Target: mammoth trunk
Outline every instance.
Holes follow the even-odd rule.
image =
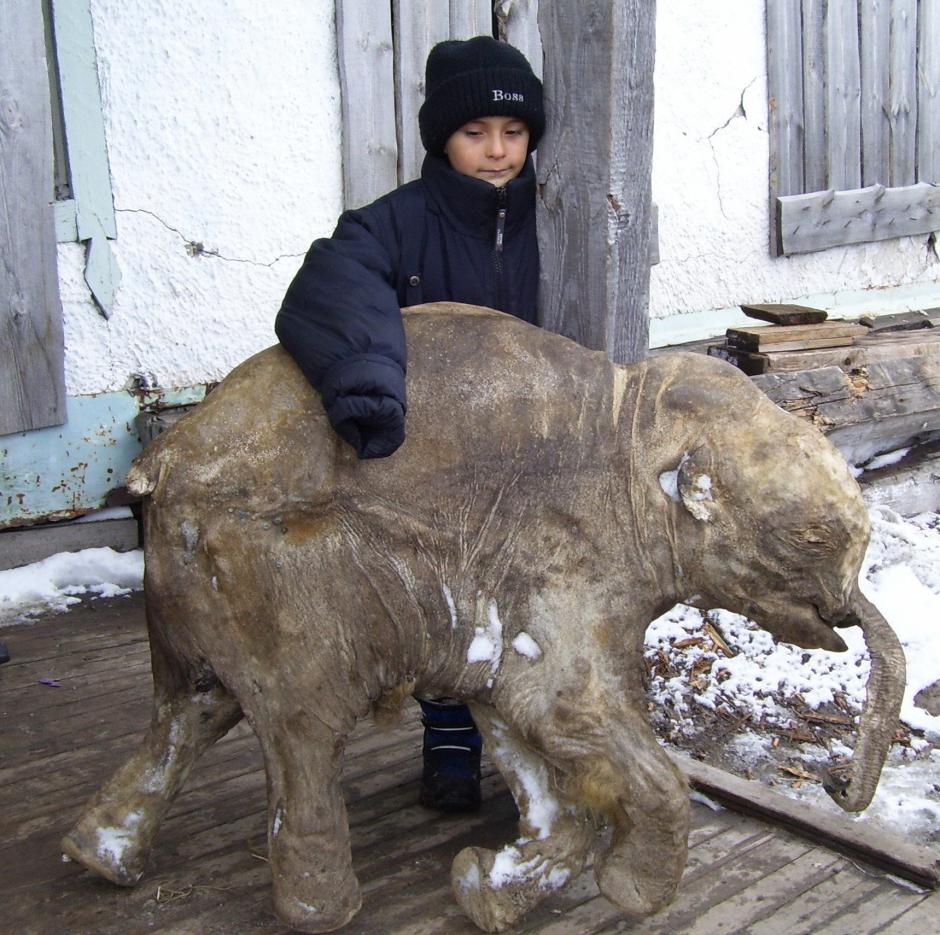
[[[861,716],[853,760],[844,776],[826,775],[824,785],[831,798],[845,811],[861,811],[870,804],[895,733],[906,680],[905,658],[899,640],[880,612],[857,589],[853,600],[855,616],[863,631],[871,662],[865,707]]]

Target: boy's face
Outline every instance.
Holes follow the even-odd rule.
[[[528,151],[529,131],[525,122],[515,117],[499,116],[490,116],[475,119],[465,124],[448,138],[444,151],[454,169],[463,174],[489,182],[495,186],[501,187],[517,176],[524,167]]]

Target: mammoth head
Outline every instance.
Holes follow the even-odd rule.
[[[859,811],[869,804],[896,728],[905,682],[904,656],[898,639],[877,609],[859,592],[858,579],[870,533],[868,513],[857,485],[841,455],[815,428],[779,409],[734,368],[714,367],[687,359],[672,371],[659,403],[669,414],[669,429],[660,433],[680,454],[663,455],[658,479],[669,520],[678,585],[697,607],[729,609],[749,617],[778,639],[807,648],[845,650],[845,643],[833,628],[860,625],[871,657],[871,669],[854,760],[848,780],[828,780],[827,791],[842,808]]]

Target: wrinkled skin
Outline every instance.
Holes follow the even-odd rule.
[[[874,663],[852,775],[830,783],[832,796],[846,808],[863,809],[873,793],[897,718],[904,677],[899,645],[879,614],[857,591],[857,577],[868,537],[867,515],[857,487],[838,453],[812,428],[778,409],[737,370],[713,359],[676,353],[628,368],[497,312],[438,304],[405,313],[410,355],[408,441],[391,459],[363,462],[331,432],[318,399],[284,351],[273,347],[244,363],[190,416],[148,448],[132,469],[128,483],[146,502],[146,589],[155,689],[154,720],[141,748],[95,797],[64,842],[65,852],[114,882],[132,885],[141,875],[160,820],[199,754],[245,715],[261,741],[268,776],[270,853],[276,911],[285,922],[305,932],[329,931],[345,924],[360,906],[339,776],[345,740],[360,716],[398,707],[409,694],[466,698],[520,807],[520,839],[499,853],[468,847],[453,862],[456,899],[480,928],[499,932],[580,871],[595,846],[594,870],[601,892],[629,915],[651,914],[671,901],[685,864],[689,816],[686,782],[660,749],[647,721],[642,676],[643,636],[649,622],[680,600],[747,613],[780,639],[808,647],[842,648],[833,627],[862,622]],[[611,825],[610,838],[596,845],[596,817]]]

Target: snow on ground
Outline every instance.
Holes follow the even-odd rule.
[[[63,552],[33,564],[0,571],[0,626],[24,622],[43,613],[62,611],[81,600],[81,596],[110,597],[128,594],[142,588],[144,560],[142,549],[120,553],[110,548],[92,548],[74,552]]]

